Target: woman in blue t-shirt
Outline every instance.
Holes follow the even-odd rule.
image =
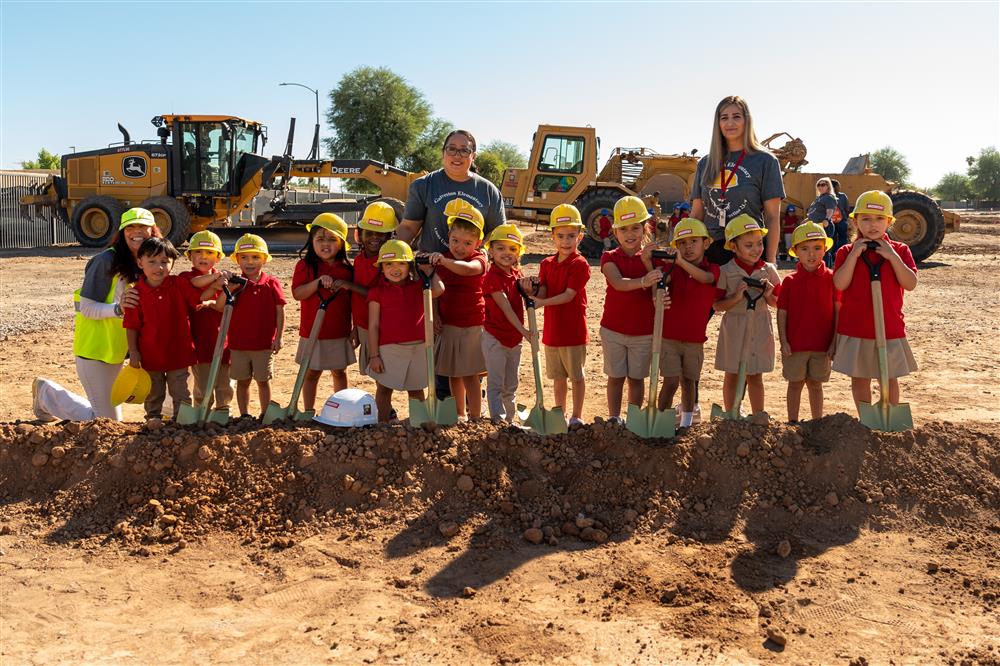
[[[822,177],[816,181],[816,197],[809,207],[807,215],[808,220],[821,225],[829,238],[836,239],[836,223],[840,222],[841,215],[838,203],[830,177]],[[824,261],[828,268],[833,268],[833,251],[828,251],[824,257]]]

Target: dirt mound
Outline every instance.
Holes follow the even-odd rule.
[[[112,539],[148,555],[152,548],[177,548],[212,531],[228,531],[252,542],[288,547],[300,536],[330,527],[344,527],[359,535],[380,524],[407,525],[387,546],[402,551],[428,536],[449,538],[469,524],[482,539],[501,541],[516,538],[555,545],[567,537],[597,543],[666,528],[677,538],[724,539],[736,529],[762,544],[777,530],[795,537],[822,536],[825,544],[851,539],[863,525],[909,521],[1000,530],[1000,430],[996,426],[932,423],[908,433],[873,433],[842,413],[794,428],[775,423],[719,422],[700,425],[673,441],[646,442],[617,425],[597,423],[564,435],[544,438],[483,422],[430,432],[401,425],[355,430],[240,425],[202,430],[169,426],[155,429],[103,420],[52,426],[0,424],[0,517],[19,510],[50,527],[53,540]]]

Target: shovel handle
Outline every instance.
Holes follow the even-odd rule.
[[[236,297],[245,287],[248,281],[247,278],[240,276],[233,276],[223,283],[222,288],[226,298],[226,305],[232,305]],[[234,290],[230,290],[228,286],[230,283],[238,285],[238,288]]]
[[[424,290],[427,290],[431,288],[431,280],[436,271],[432,270],[428,275],[418,268],[416,272],[422,280]],[[419,255],[414,258],[414,262],[416,266],[431,265],[429,256],[425,255]]]
[[[878,261],[874,263],[868,259],[865,251],[861,255],[862,261],[865,263],[869,270],[870,280],[873,282],[880,281],[880,273],[881,267],[885,260],[884,257],[879,256]],[[876,241],[871,240],[864,242],[868,250],[876,251],[881,245]]]
[[[322,287],[318,287],[316,294],[320,301],[319,306],[319,310],[325,311],[331,302],[336,299],[339,295],[341,290],[332,290],[328,297],[324,298],[320,295],[320,290],[326,290]]]
[[[521,286],[520,282],[517,282],[517,288],[521,295],[527,308],[534,309],[535,307],[535,303],[533,297],[529,296],[525,290]]]
[[[757,302],[764,296],[765,288],[763,281],[750,277],[743,277],[742,280],[747,284],[749,288],[760,290],[760,293],[754,297],[750,295],[749,291],[745,291],[744,296],[746,300],[746,308],[749,312],[755,310]]]

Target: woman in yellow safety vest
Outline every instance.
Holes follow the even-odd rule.
[[[88,260],[82,287],[74,292],[75,322],[73,350],[78,376],[86,394],[86,399],[50,380],[36,378],[32,384],[34,414],[40,420],[89,420],[100,417],[121,420],[121,407],[111,405],[111,388],[127,353],[126,333],[122,325],[123,303],[130,303],[125,292],[141,275],[135,258],[139,248],[147,238],[162,236],[151,212],[142,208],[132,208],[122,213],[119,229],[108,248]]]

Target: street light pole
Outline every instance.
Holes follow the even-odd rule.
[[[317,132],[316,136],[317,140],[317,154],[312,157],[315,159],[319,159],[319,139],[318,128],[320,123],[319,118],[319,104],[318,100],[319,96],[319,91],[303,84],[291,82],[283,82],[278,85],[281,86],[295,86],[304,88],[314,94],[315,98],[315,112]]]

